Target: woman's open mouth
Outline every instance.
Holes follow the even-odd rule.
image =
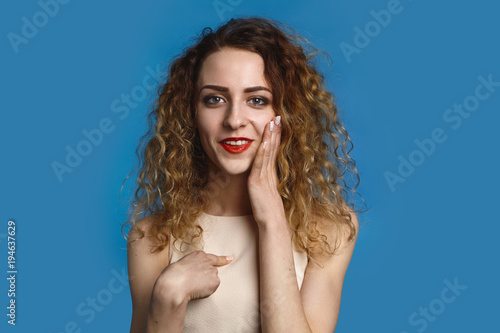
[[[253,141],[254,140],[247,140],[249,139],[241,140],[227,140],[227,139],[220,142],[219,142],[222,147],[227,151],[230,153],[234,154],[238,154],[243,152],[247,150],[251,145]]]

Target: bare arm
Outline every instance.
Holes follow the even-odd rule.
[[[217,267],[229,264],[233,258],[211,254],[200,251],[191,252],[175,263],[169,263],[168,248],[158,253],[151,253],[154,237],[150,237],[147,232],[143,238],[139,239],[140,233],[132,230],[128,237],[135,237],[136,241],[128,245],[128,258],[130,285],[133,307],[133,312],[130,333],[177,333],[183,331],[187,305],[189,300],[208,297],[217,289],[220,283]],[[148,219],[143,219],[139,223],[146,231],[152,220]]]
[[[277,223],[259,224],[259,239],[261,294],[261,320],[263,332],[334,332],[338,318],[343,281],[348,266],[354,249],[355,239],[349,242],[343,239],[338,255],[322,258],[324,267],[320,267],[310,261],[307,267],[303,285],[299,292],[296,276],[290,234],[286,220]],[[351,214],[353,220],[357,226],[356,216]]]
[[[248,190],[253,213],[259,229],[260,288],[261,320],[263,333],[296,332],[331,332],[335,330],[338,317],[343,280],[354,249],[355,239],[349,241],[341,235],[340,254],[318,259],[323,261],[323,269],[309,261],[301,290],[299,290],[295,271],[291,235],[286,217],[282,199],[278,191],[278,182],[276,160],[281,140],[282,124],[278,116],[265,126],[263,138],[256,154],[248,180]],[[330,245],[334,246],[331,241],[335,236],[333,228],[328,228],[329,223],[322,223],[320,231],[326,236]],[[357,218],[351,211],[351,218],[357,229]]]
[[[272,221],[276,223],[263,224],[259,225],[259,248],[260,270],[260,286],[261,318],[262,332],[311,332],[311,330],[301,303],[301,298],[297,282],[290,235],[286,219],[280,221]]]
[[[187,298],[181,299],[182,298],[171,297],[163,293],[165,292],[169,293],[173,290],[169,288],[163,292],[154,290],[148,314],[146,324],[146,333],[182,333],[184,325],[187,305],[188,301]],[[163,301],[168,299],[168,302]]]
[[[151,303],[151,297],[155,283],[163,268],[169,264],[169,251],[168,247],[159,253],[151,253],[150,251],[155,244],[153,238],[148,232],[153,221],[151,217],[147,217],[136,223],[145,233],[144,237],[140,238],[140,232],[132,228],[128,236],[129,240],[135,240],[127,245],[127,256],[129,280],[133,309],[130,333],[142,333],[146,332],[146,324]]]
[[[320,267],[316,264],[310,261],[307,267],[301,291],[302,300],[302,304],[312,331],[316,333],[326,332],[330,333],[335,331],[338,320],[344,278],[351,260],[359,230],[358,221],[356,215],[350,209],[346,209],[351,212],[351,218],[354,223],[356,230],[356,235],[352,240],[348,241],[347,236],[341,237],[341,242],[337,253],[333,256],[323,256],[320,260],[324,267]],[[329,239],[333,238],[332,230],[321,230]]]

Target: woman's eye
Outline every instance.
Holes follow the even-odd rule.
[[[263,106],[268,104],[268,101],[266,99],[258,97],[255,97],[250,100],[252,105],[253,104],[259,106]]]
[[[204,98],[204,100],[205,104],[212,105],[218,104],[223,102],[223,101],[222,97],[218,96],[208,96]]]

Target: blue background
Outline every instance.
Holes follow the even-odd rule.
[[[363,182],[359,190],[371,209],[359,218],[364,222],[345,282],[337,332],[492,332],[498,329],[499,296],[498,243],[499,224],[498,207],[499,168],[497,127],[500,120],[500,86],[480,90],[490,94],[457,126],[444,118],[453,104],[473,103],[479,75],[500,82],[499,5],[491,1],[402,1],[388,24],[377,31],[373,14],[391,6],[394,1],[238,1],[73,1],[60,5],[44,23],[41,4],[34,0],[4,4],[0,12],[1,56],[1,112],[0,291],[0,332],[62,332],[73,325],[83,332],[128,332],[131,315],[131,301],[127,282],[116,278],[126,272],[126,244],[120,232],[128,205],[117,197],[123,180],[135,165],[135,146],[145,129],[145,120],[154,91],[141,96],[143,80],[160,65],[161,69],[206,26],[214,27],[235,15],[263,15],[288,24],[333,58],[331,71],[323,64],[327,77],[355,146],[353,153]],[[7,324],[7,223],[11,218],[17,223],[16,329]],[[86,138],[82,132],[93,130],[108,119],[111,127],[74,168],[59,179],[51,166],[55,161],[65,165],[68,145],[73,150]],[[426,155],[419,153],[415,140],[427,141],[439,127],[447,138]],[[386,178],[387,172],[397,174],[401,159],[411,159],[418,165],[391,188]],[[356,29],[370,28],[370,41],[346,57],[340,45],[355,45]],[[15,49],[9,38],[21,34],[24,24],[35,20],[41,27]],[[454,294],[443,289],[454,280],[466,290],[457,291],[452,301],[444,304],[441,293],[449,300]],[[99,295],[102,305],[95,311],[86,302]],[[134,93],[136,97],[127,107],[120,97]],[[429,320],[418,313],[420,309],[431,307]],[[130,181],[123,192],[125,199],[130,191]],[[227,6],[218,12],[216,6],[221,3]]]

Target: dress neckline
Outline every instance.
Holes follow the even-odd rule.
[[[252,214],[236,216],[218,216],[209,214],[203,211],[202,210],[202,214],[206,215],[207,216],[212,218],[223,219],[227,219],[242,218],[251,217],[254,215]]]

